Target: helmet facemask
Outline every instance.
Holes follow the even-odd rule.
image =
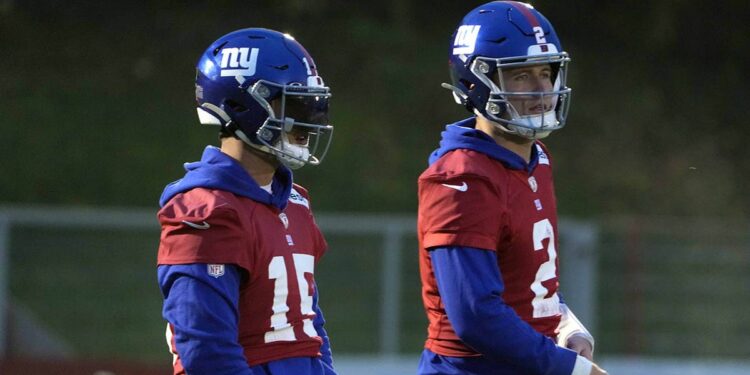
[[[571,89],[566,86],[567,68],[570,60],[565,52],[540,55],[532,57],[490,58],[479,56],[471,63],[470,70],[481,82],[489,88],[489,95],[484,110],[479,112],[490,120],[506,133],[517,135],[529,139],[540,139],[546,137],[553,131],[562,128],[565,124],[569,107]],[[550,88],[543,91],[511,91],[503,77],[503,73],[515,69],[541,65],[548,65],[550,69]]]
[[[320,164],[327,152],[332,138],[333,126],[328,124],[328,100],[331,96],[329,88],[318,84],[319,78],[311,85],[306,86],[298,85],[283,85],[261,79],[247,89],[249,94],[255,99],[268,114],[267,118],[257,131],[255,135],[260,145],[253,143],[243,134],[238,134],[244,141],[252,146],[276,156],[279,161],[292,169],[297,169],[307,164],[316,165]],[[269,98],[273,98],[269,103]]]

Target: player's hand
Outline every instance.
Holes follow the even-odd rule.
[[[571,336],[567,341],[567,348],[572,350],[576,352],[576,353],[593,362],[593,349],[589,341],[579,336]]]
[[[607,375],[608,373],[608,372],[602,369],[597,365],[593,363],[592,364],[592,368],[590,374],[591,375]]]

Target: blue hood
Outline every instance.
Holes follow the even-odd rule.
[[[277,169],[273,179],[272,186],[273,195],[262,189],[238,162],[215,147],[207,146],[199,162],[185,163],[184,167],[187,172],[183,178],[167,185],[159,200],[160,206],[164,206],[171,198],[178,194],[196,188],[202,188],[228,191],[237,195],[249,198],[261,203],[274,206],[281,210],[285,209],[292,187],[292,171],[282,165]]]
[[[537,147],[532,147],[532,152],[530,161],[528,165],[522,157],[507,149],[497,144],[493,138],[487,134],[479,130],[475,129],[476,121],[476,117],[472,117],[452,124],[447,125],[445,130],[441,134],[442,138],[440,142],[440,147],[433,152],[429,158],[429,164],[432,164],[448,152],[458,149],[467,149],[482,153],[490,157],[499,161],[509,168],[519,170],[524,170],[531,173],[538,163],[538,152]]]

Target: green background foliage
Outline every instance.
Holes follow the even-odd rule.
[[[293,34],[315,57],[325,81],[333,88],[332,121],[336,128],[331,152],[322,166],[300,170],[297,180],[310,188],[318,211],[415,211],[415,181],[438,142],[442,127],[467,115],[438,84],[448,80],[446,60],[450,35],[463,14],[482,2],[424,1],[355,2],[328,0],[174,2],[0,1],[0,93],[1,164],[0,193],[4,202],[100,205],[155,206],[163,185],[182,176],[181,163],[198,159],[205,144],[217,144],[215,128],[198,126],[193,97],[194,64],[205,47],[222,34],[247,26],[269,27]],[[534,1],[534,5],[552,20],[572,60],[570,85],[575,89],[569,125],[547,140],[556,163],[557,190],[561,214],[584,216],[628,213],[689,215],[742,216],[748,212],[750,201],[740,188],[750,173],[750,151],[745,145],[749,134],[744,122],[748,58],[746,45],[748,2],[733,1],[715,4],[696,1],[662,2]]]

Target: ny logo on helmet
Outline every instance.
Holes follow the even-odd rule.
[[[454,42],[453,54],[456,55],[466,54],[470,54],[474,52],[476,41],[481,25],[463,25],[458,28]]]
[[[251,76],[255,74],[259,48],[249,48],[245,47],[243,48],[226,48],[221,50],[222,58],[220,66],[221,68],[221,76],[235,76],[239,75],[244,76]],[[225,69],[228,68],[237,68],[239,67],[243,69]]]

